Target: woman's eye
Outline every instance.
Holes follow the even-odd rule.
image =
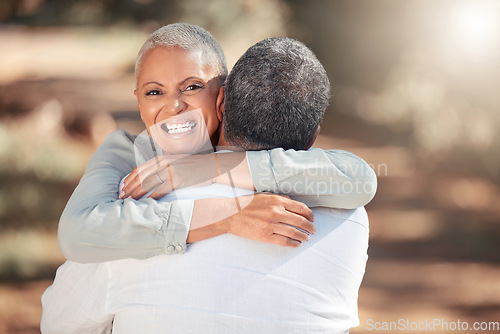
[[[188,91],[192,91],[203,88],[203,86],[199,84],[194,84],[187,86],[185,90]]]
[[[158,90],[150,90],[152,91],[148,91],[146,94],[146,96],[162,95],[160,94],[162,93]]]

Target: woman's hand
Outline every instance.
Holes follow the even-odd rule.
[[[199,241],[225,233],[229,233],[246,238],[287,247],[297,247],[310,239],[309,235],[316,232],[313,222],[314,218],[313,212],[303,203],[292,200],[288,196],[269,193],[257,193],[252,195],[242,196],[235,198],[215,198],[195,201],[190,231],[187,239],[188,243]]]
[[[119,197],[124,198],[131,197],[135,199],[139,199],[151,190],[157,187],[148,197],[158,199],[175,189],[193,186],[206,186],[216,182],[237,187],[248,189],[255,190],[249,170],[245,152],[228,152],[226,153],[217,153],[198,155],[162,155],[152,159],[134,169],[131,174],[126,177]]]
[[[292,200],[289,196],[266,193],[260,193],[258,194],[243,196],[236,198],[240,203],[242,210],[228,218],[228,233],[240,236],[246,238],[289,247],[298,247],[304,242],[310,239],[309,234],[314,234],[316,230],[313,223],[314,219],[313,212],[305,204]],[[249,201],[246,206],[245,201]]]
[[[154,158],[138,166],[125,178],[119,197],[120,199],[130,197],[137,200],[156,187],[156,189],[147,197],[158,199],[169,193],[175,189],[193,186],[206,186],[212,184],[218,175],[217,165],[214,154],[207,154],[205,155],[162,155]]]

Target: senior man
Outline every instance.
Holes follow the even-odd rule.
[[[41,327],[43,333],[107,333],[166,333],[344,333],[359,323],[357,315],[357,296],[364,272],[367,257],[368,235],[368,220],[364,209],[346,210],[314,208],[316,233],[298,248],[286,248],[226,234],[192,244],[184,255],[157,256],[146,260],[123,260],[94,264],[80,264],[68,262],[59,269],[54,284],[47,290],[42,299],[44,310]],[[302,134],[313,132],[317,128],[328,103],[329,86],[325,71],[312,52],[300,42],[286,38],[273,38],[257,43],[240,58],[230,75],[226,85],[222,135],[219,143],[237,146],[247,150],[264,149],[283,146],[283,141],[292,142],[301,149],[314,140]],[[232,197],[234,193],[231,187],[219,184],[201,188],[179,189],[161,199],[167,200],[174,195],[178,198]],[[286,132],[287,123],[299,126],[299,131]],[[262,124],[261,131],[252,131],[247,124]],[[318,95],[313,91],[319,88],[325,90]],[[316,115],[304,115],[304,111]]]

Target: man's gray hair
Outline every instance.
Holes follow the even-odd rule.
[[[217,40],[206,30],[198,26],[186,23],[175,23],[161,27],[150,35],[143,45],[138,54],[135,66],[135,74],[137,79],[140,70],[141,64],[148,52],[158,47],[175,47],[183,49],[189,52],[201,52],[202,62],[212,68],[218,73],[222,84],[227,76],[227,68],[225,56],[221,47]]]
[[[289,38],[270,38],[262,41],[249,48],[237,62],[228,77],[225,86],[225,94],[223,124],[225,138],[231,145],[250,150],[270,149],[280,147],[284,149],[305,149],[321,121],[329,103],[330,93],[330,84],[325,69],[310,49],[299,41]]]

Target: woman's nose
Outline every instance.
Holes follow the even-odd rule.
[[[166,112],[172,115],[173,116],[178,114],[182,112],[186,109],[187,106],[185,102],[180,98],[176,96],[174,97],[166,97],[164,102],[163,109]]]

